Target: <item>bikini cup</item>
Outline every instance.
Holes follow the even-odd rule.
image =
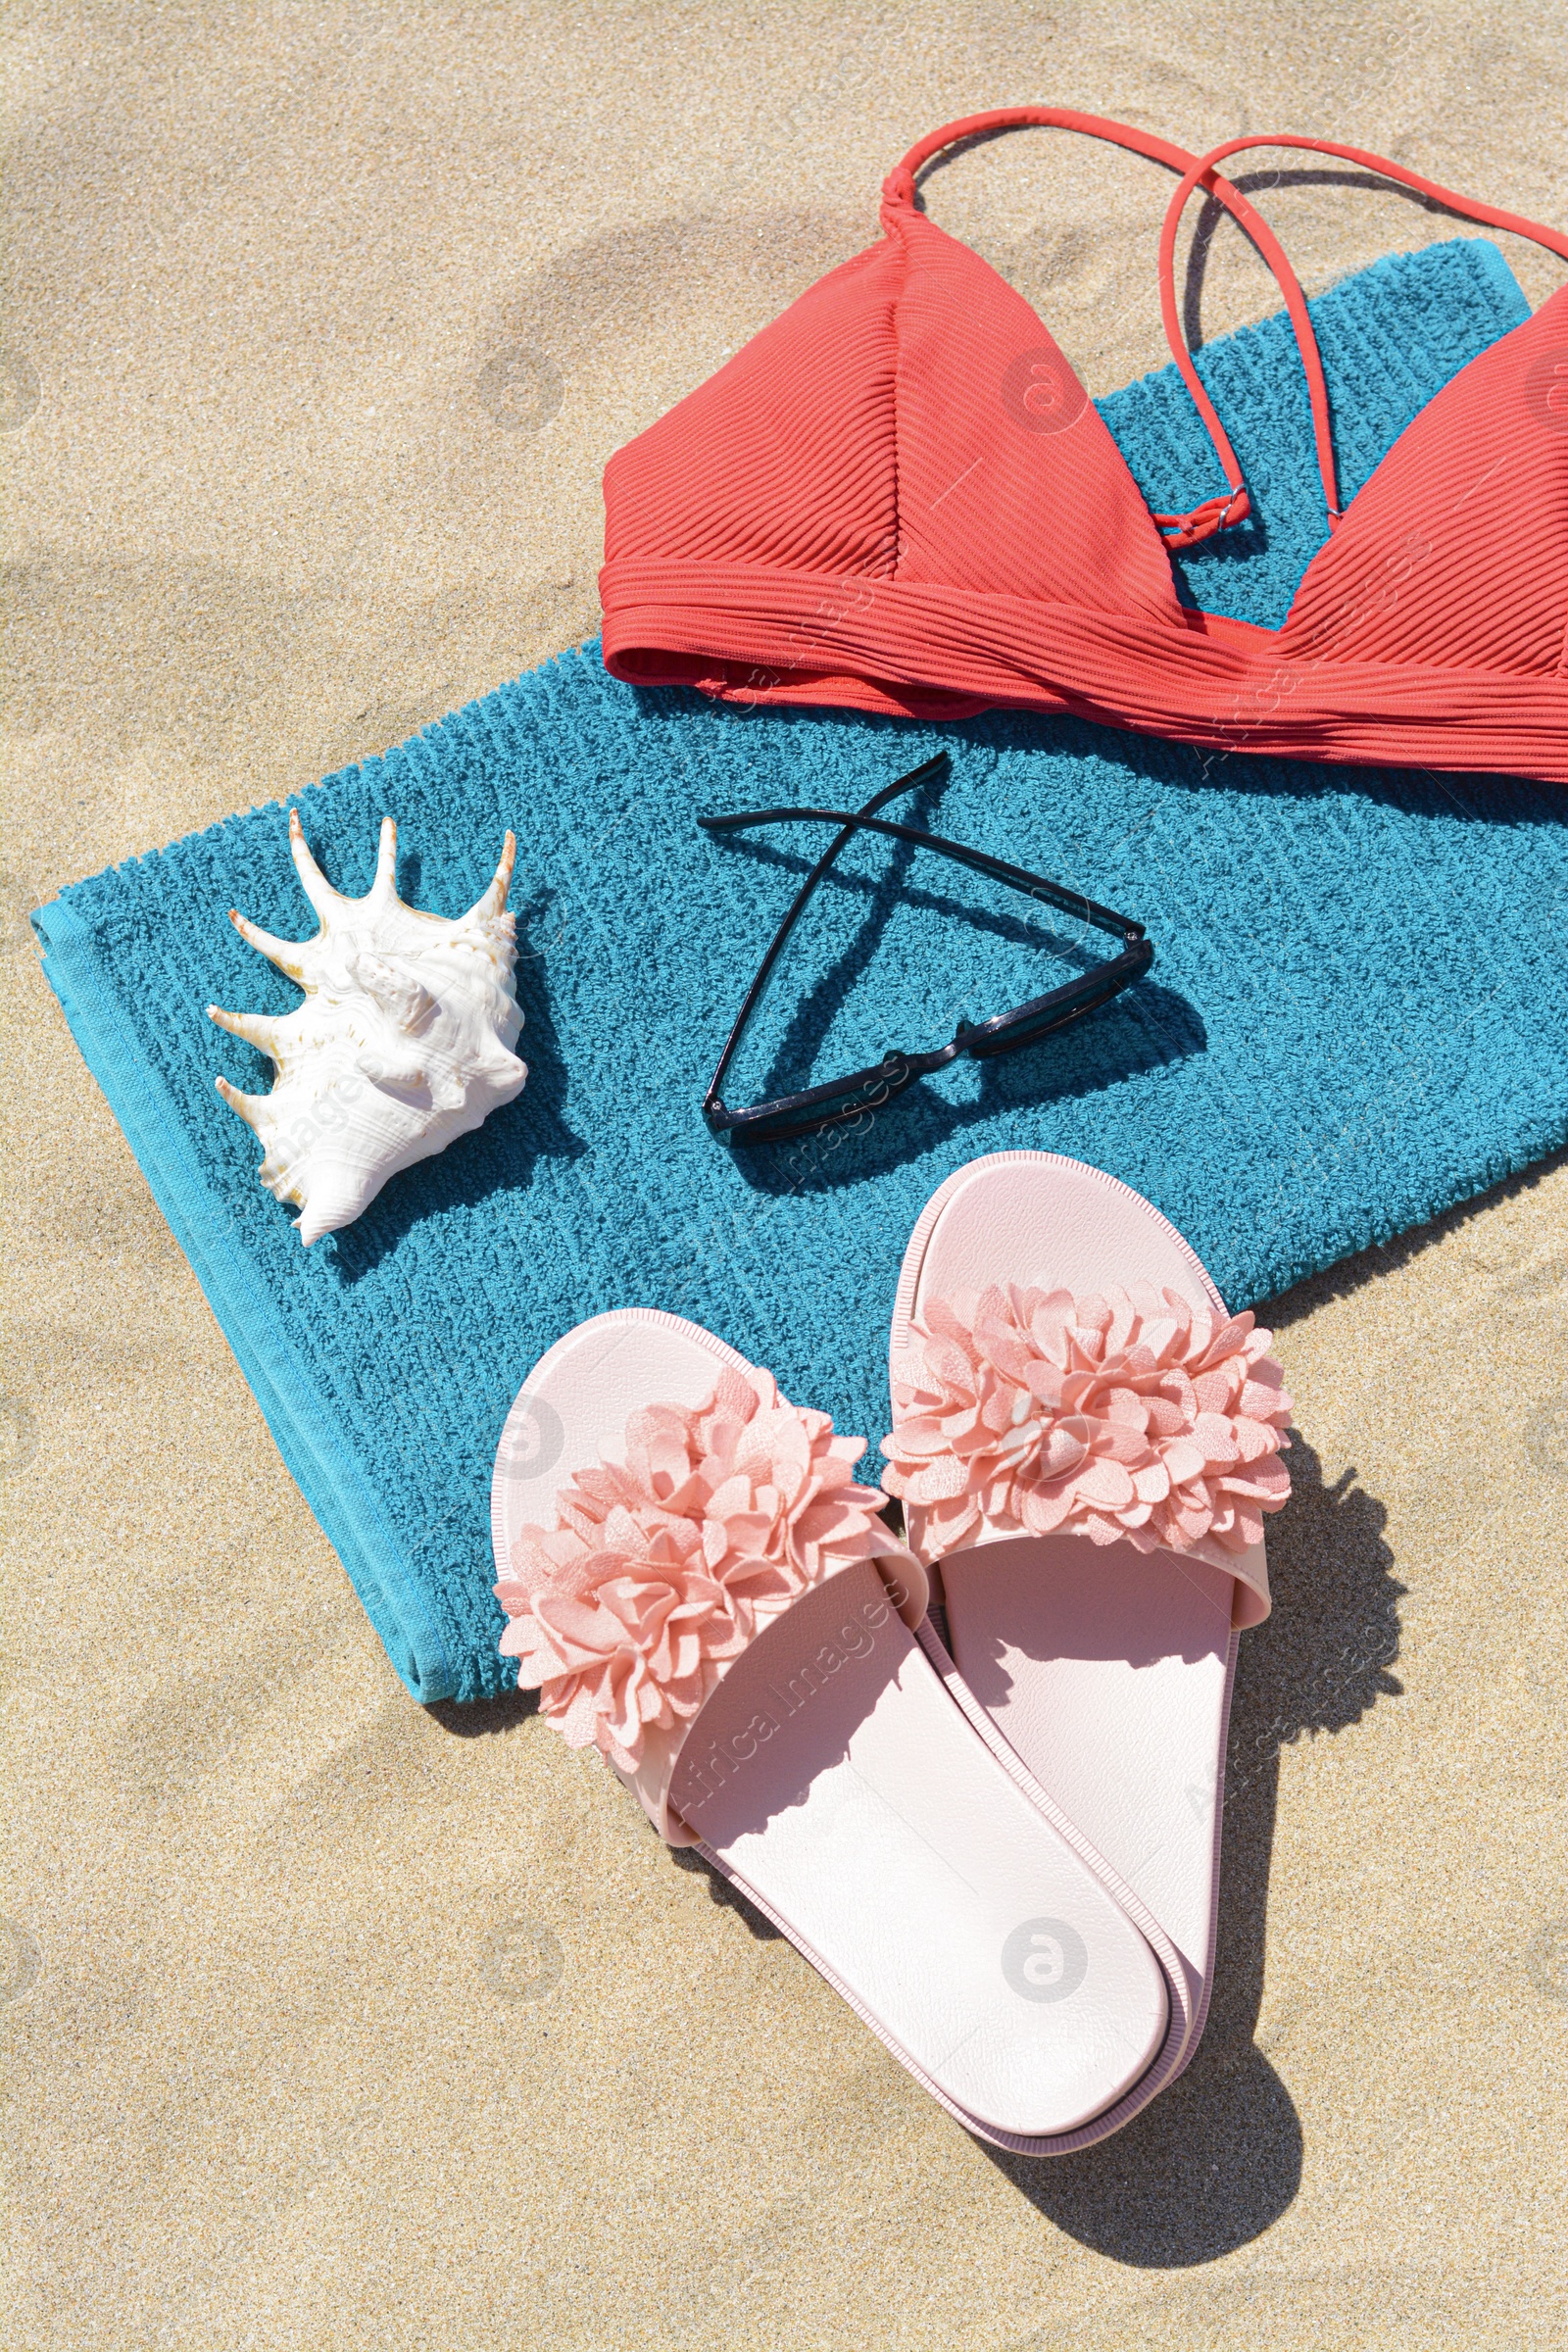
[[[1339,142],[1244,137],[1200,157],[1134,127],[1065,110],[1022,107],[965,118],[921,140],[883,183],[883,239],[819,281],[606,469],[605,662],[636,684],[682,682],[732,702],[843,706],[932,718],[964,717],[996,704],[1084,715],[1183,740],[1315,759],[1512,770],[1568,781],[1568,288],[1468,365],[1415,418],[1342,514],[1322,366],[1302,290],[1277,238],[1216,164],[1254,145],[1297,147],[1363,165],[1484,223],[1518,231],[1568,259],[1568,236],[1448,190],[1396,164]],[[1152,514],[1083,385],[1031,307],[974,253],[916,209],[915,174],[956,141],[1028,123],[1069,128],[1130,148],[1180,173],[1160,242],[1160,301],[1174,357],[1213,441],[1228,487],[1177,514]],[[1195,612],[1179,602],[1167,554],[1243,520],[1249,504],[1239,464],[1181,336],[1174,290],[1174,244],[1184,204],[1200,186],[1236,218],[1279,281],[1302,356],[1330,528],[1279,631]]]

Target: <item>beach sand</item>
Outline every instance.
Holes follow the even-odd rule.
[[[40,975],[24,912],[68,882],[379,749],[592,631],[604,460],[821,271],[870,239],[880,177],[925,129],[985,105],[1045,99],[1128,118],[1197,148],[1247,128],[1294,128],[1371,144],[1489,199],[1561,221],[1563,9],[945,7],[16,7],[9,14],[5,427],[13,685],[0,817],[5,1129],[0,1458],[7,1607],[0,2037],[7,2057],[7,2346],[598,2348],[1519,2347],[1564,2341],[1568,1886],[1564,1867],[1567,1167],[1552,1166],[1279,1302],[1280,1350],[1298,1405],[1297,1499],[1271,1536],[1277,1614],[1244,1644],[1232,1750],[1218,1985],[1205,2043],[1181,2083],[1102,2149],[1054,2164],[999,2159],[939,2112],[796,1953],[660,1843],[610,1776],[510,1701],[422,1711],[401,1688],[303,1500]],[[930,208],[1035,296],[1097,393],[1163,361],[1152,263],[1167,175],[1105,148],[1036,132],[965,156],[933,184]],[[1314,177],[1262,196],[1311,289],[1390,249],[1457,233],[1419,205]],[[1261,266],[1225,231],[1203,284],[1207,332],[1278,307]],[[1548,258],[1503,240],[1532,300],[1558,281]]]

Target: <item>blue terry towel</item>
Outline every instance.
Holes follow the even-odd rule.
[[[469,1699],[509,1686],[486,1528],[491,1460],[509,1401],[541,1350],[583,1316],[632,1302],[695,1317],[872,1445],[886,1429],[885,1345],[895,1277],[907,1231],[933,1188],[965,1159],[999,1148],[1047,1148],[1106,1168],[1146,1194],[1189,1236],[1232,1303],[1248,1303],[1479,1191],[1568,1138],[1568,975],[1560,795],[1528,782],[1337,768],[1207,754],[1075,722],[1001,714],[943,728],[808,712],[739,714],[678,690],[639,693],[609,679],[591,646],[500,689],[406,745],[301,797],[308,840],[341,889],[368,888],[381,813],[400,819],[402,895],[448,914],[472,903],[514,825],[527,1089],[479,1132],[392,1182],[360,1222],[305,1250],[256,1177],[256,1140],[214,1095],[215,1073],[265,1090],[269,1065],[207,1023],[204,1005],[285,1011],[297,995],[222,919],[231,904],[285,937],[314,929],[287,856],[284,808],[267,807],[71,888],[36,916],[53,987],[301,1483],[411,1690]],[[851,806],[946,744],[954,773],[903,813],[1069,884],[1147,923],[1158,956],[1148,980],[1070,1033],[996,1063],[957,1062],[842,1139],[734,1155],[707,1134],[698,1104],[749,975],[822,837],[794,827],[713,841],[694,813],[789,802]],[[821,891],[735,1075],[735,1102],[843,1073],[1035,996],[1092,951],[949,863],[867,840]],[[1315,302],[1347,491],[1357,488],[1409,418],[1465,362],[1527,315],[1518,287],[1489,242],[1461,239],[1363,270]],[[1276,623],[1324,529],[1303,389],[1283,318],[1213,344],[1200,361],[1247,471],[1260,519],[1186,557],[1188,592],[1209,608]],[[1211,451],[1171,368],[1100,404],[1152,506],[1174,510],[1216,486]]]

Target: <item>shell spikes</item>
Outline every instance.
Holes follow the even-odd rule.
[[[490,920],[497,916],[505,906],[509,892],[515,859],[515,844],[514,835],[509,831],[506,836],[502,856],[493,879],[468,912],[467,921]],[[383,855],[390,821],[386,820],[383,830]]]
[[[396,893],[397,829],[391,816],[382,819],[374,880],[365,898],[348,898],[326,881],[307,844],[297,811],[289,811],[289,844],[299,881],[320,926],[315,938],[299,944],[278,940],[230,910],[240,936],[301,987],[305,1001],[288,1015],[247,1014],[207,1007],[216,1025],[270,1056],[276,1070],[271,1093],[253,1096],[218,1077],[217,1092],[264,1142],[261,1182],[276,1199],[302,1209],[296,1229],[306,1244],[354,1220],[395,1173],[436,1152],[522,1091],[527,1068],[513,1051],[523,1021],[514,996],[514,919],[505,908],[515,858],[515,838],[509,830],[495,876],[466,914],[449,919],[406,906]]]

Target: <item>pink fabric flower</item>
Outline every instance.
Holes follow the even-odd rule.
[[[1262,1537],[1262,1514],[1281,1508],[1291,1490],[1280,1452],[1292,1403],[1250,1312],[1228,1318],[1149,1285],[1077,1298],[1067,1292],[993,1288],[932,1302],[892,1371],[896,1428],[883,1445],[886,1490],[923,1512],[921,1550],[929,1560],[956,1549],[982,1528],[1031,1534],[1067,1530],[1102,1544],[1126,1540],[1142,1550],[1189,1550],[1205,1542],[1237,1554]]]
[[[681,1734],[756,1633],[799,1596],[856,1559],[907,1555],[880,1516],[886,1496],[851,1479],[865,1441],[833,1435],[830,1416],[787,1403],[767,1371],[723,1368],[711,1397],[695,1409],[661,1403],[632,1415],[625,1426],[626,1462],[580,1469],[558,1496],[555,1528],[522,1527],[514,1544],[512,1576],[494,1588],[510,1619],[500,1649],[518,1658],[518,1686],[541,1690],[541,1711],[574,1746],[594,1745],[624,1773],[637,1772],[649,1734]]]

